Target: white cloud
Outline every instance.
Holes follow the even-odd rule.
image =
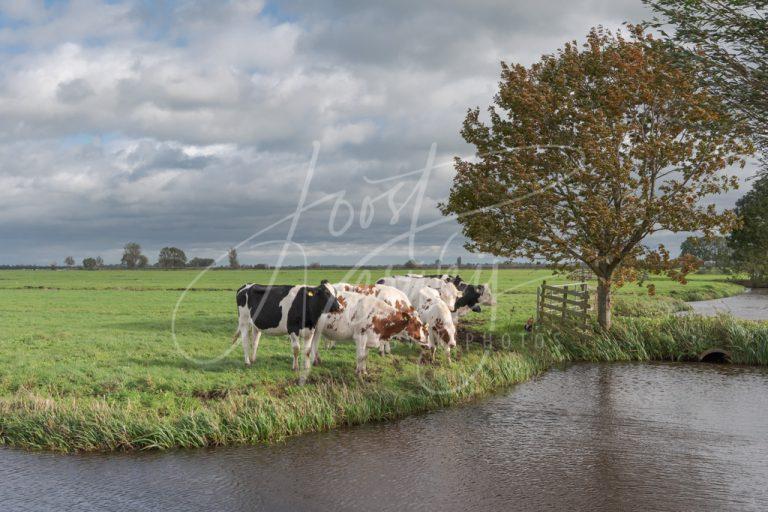
[[[331,126],[323,130],[320,140],[324,149],[328,149],[333,150],[345,144],[359,144],[365,141],[368,137],[374,133],[376,127],[370,122],[364,122],[360,123],[351,123],[338,126]]]

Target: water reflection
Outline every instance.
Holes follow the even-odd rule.
[[[768,493],[768,373],[761,369],[701,365],[625,364],[619,365],[576,365],[564,370],[554,369],[535,381],[518,386],[513,392],[478,404],[399,421],[301,437],[277,446],[119,455],[62,456],[6,450],[0,452],[3,510],[253,510],[532,510],[568,508],[572,510],[762,510]]]

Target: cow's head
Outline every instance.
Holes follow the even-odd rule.
[[[482,285],[473,285],[465,284],[462,295],[456,302],[454,311],[461,311],[465,312],[469,310],[476,312],[480,312],[480,305],[495,305],[496,301],[490,291],[490,287],[488,284]]]
[[[428,332],[426,327],[418,316],[414,308],[411,308],[412,311],[404,312],[402,314],[406,323],[405,331],[409,340],[420,345],[427,345],[429,341]]]
[[[465,285],[462,295],[456,302],[454,311],[462,311],[465,313],[469,310],[474,308],[479,302],[480,294],[476,286],[472,285]]]
[[[490,285],[491,284],[487,283],[482,285],[477,285],[477,289],[479,296],[478,303],[481,304],[491,306],[496,305],[496,300],[491,291]]]
[[[440,297],[448,306],[452,311],[455,309],[457,299],[462,296],[462,292],[459,291],[453,283],[446,282],[441,286],[439,291]]]
[[[430,327],[434,332],[439,343],[446,348],[451,348],[456,346],[456,332],[455,325],[452,321],[448,322],[442,319],[438,318]]]
[[[307,292],[317,308],[319,308],[321,312],[325,313],[329,312],[333,313],[343,311],[343,306],[338,299],[336,290],[327,280],[323,280],[319,286],[312,288]]]

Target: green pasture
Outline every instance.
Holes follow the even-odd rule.
[[[229,344],[237,323],[234,290],[245,282],[269,283],[273,276],[271,270],[211,271],[144,271],[16,270],[0,272],[0,440],[11,445],[60,450],[101,450],[248,443],[277,439],[291,434],[378,419],[384,419],[459,402],[527,378],[564,356],[542,355],[519,344],[489,352],[477,344],[461,347],[460,360],[449,366],[444,360],[430,366],[419,366],[417,349],[400,343],[386,359],[374,353],[369,356],[369,377],[362,382],[354,376],[354,347],[347,343],[322,351],[323,365],[313,370],[302,387],[291,369],[291,351],[286,337],[263,337],[255,365],[245,368],[240,345]],[[499,305],[468,316],[466,322],[473,330],[522,340],[522,323],[535,313],[535,293],[540,281],[568,282],[546,270],[462,271],[464,279],[492,283]],[[742,287],[726,282],[724,275],[693,276],[685,286],[663,279],[653,279],[658,296],[649,298],[645,289],[631,284],[617,291],[617,314],[637,315],[684,308],[679,299],[715,298],[740,292]],[[317,270],[284,270],[275,276],[275,283],[319,283],[321,279],[372,282],[382,273]]]

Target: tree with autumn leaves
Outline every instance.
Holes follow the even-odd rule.
[[[752,151],[743,127],[730,113],[725,103],[695,79],[701,69],[694,59],[682,59],[671,49],[636,27],[629,27],[629,35],[613,34],[601,28],[591,30],[583,47],[573,42],[529,67],[503,64],[499,89],[485,119],[478,108],[469,110],[461,134],[477,150],[474,159],[456,159],[456,174],[448,201],[441,206],[443,213],[456,215],[468,240],[467,249],[507,257],[545,257],[559,269],[585,264],[598,277],[598,323],[604,328],[610,328],[611,289],[648,272],[662,273],[683,282],[696,263],[693,258],[672,259],[663,246],[652,248],[642,244],[646,237],[661,231],[702,231],[705,235],[729,229],[736,220],[731,211],[719,211],[705,199],[737,186],[736,178],[723,172],[728,166],[743,162]]]

